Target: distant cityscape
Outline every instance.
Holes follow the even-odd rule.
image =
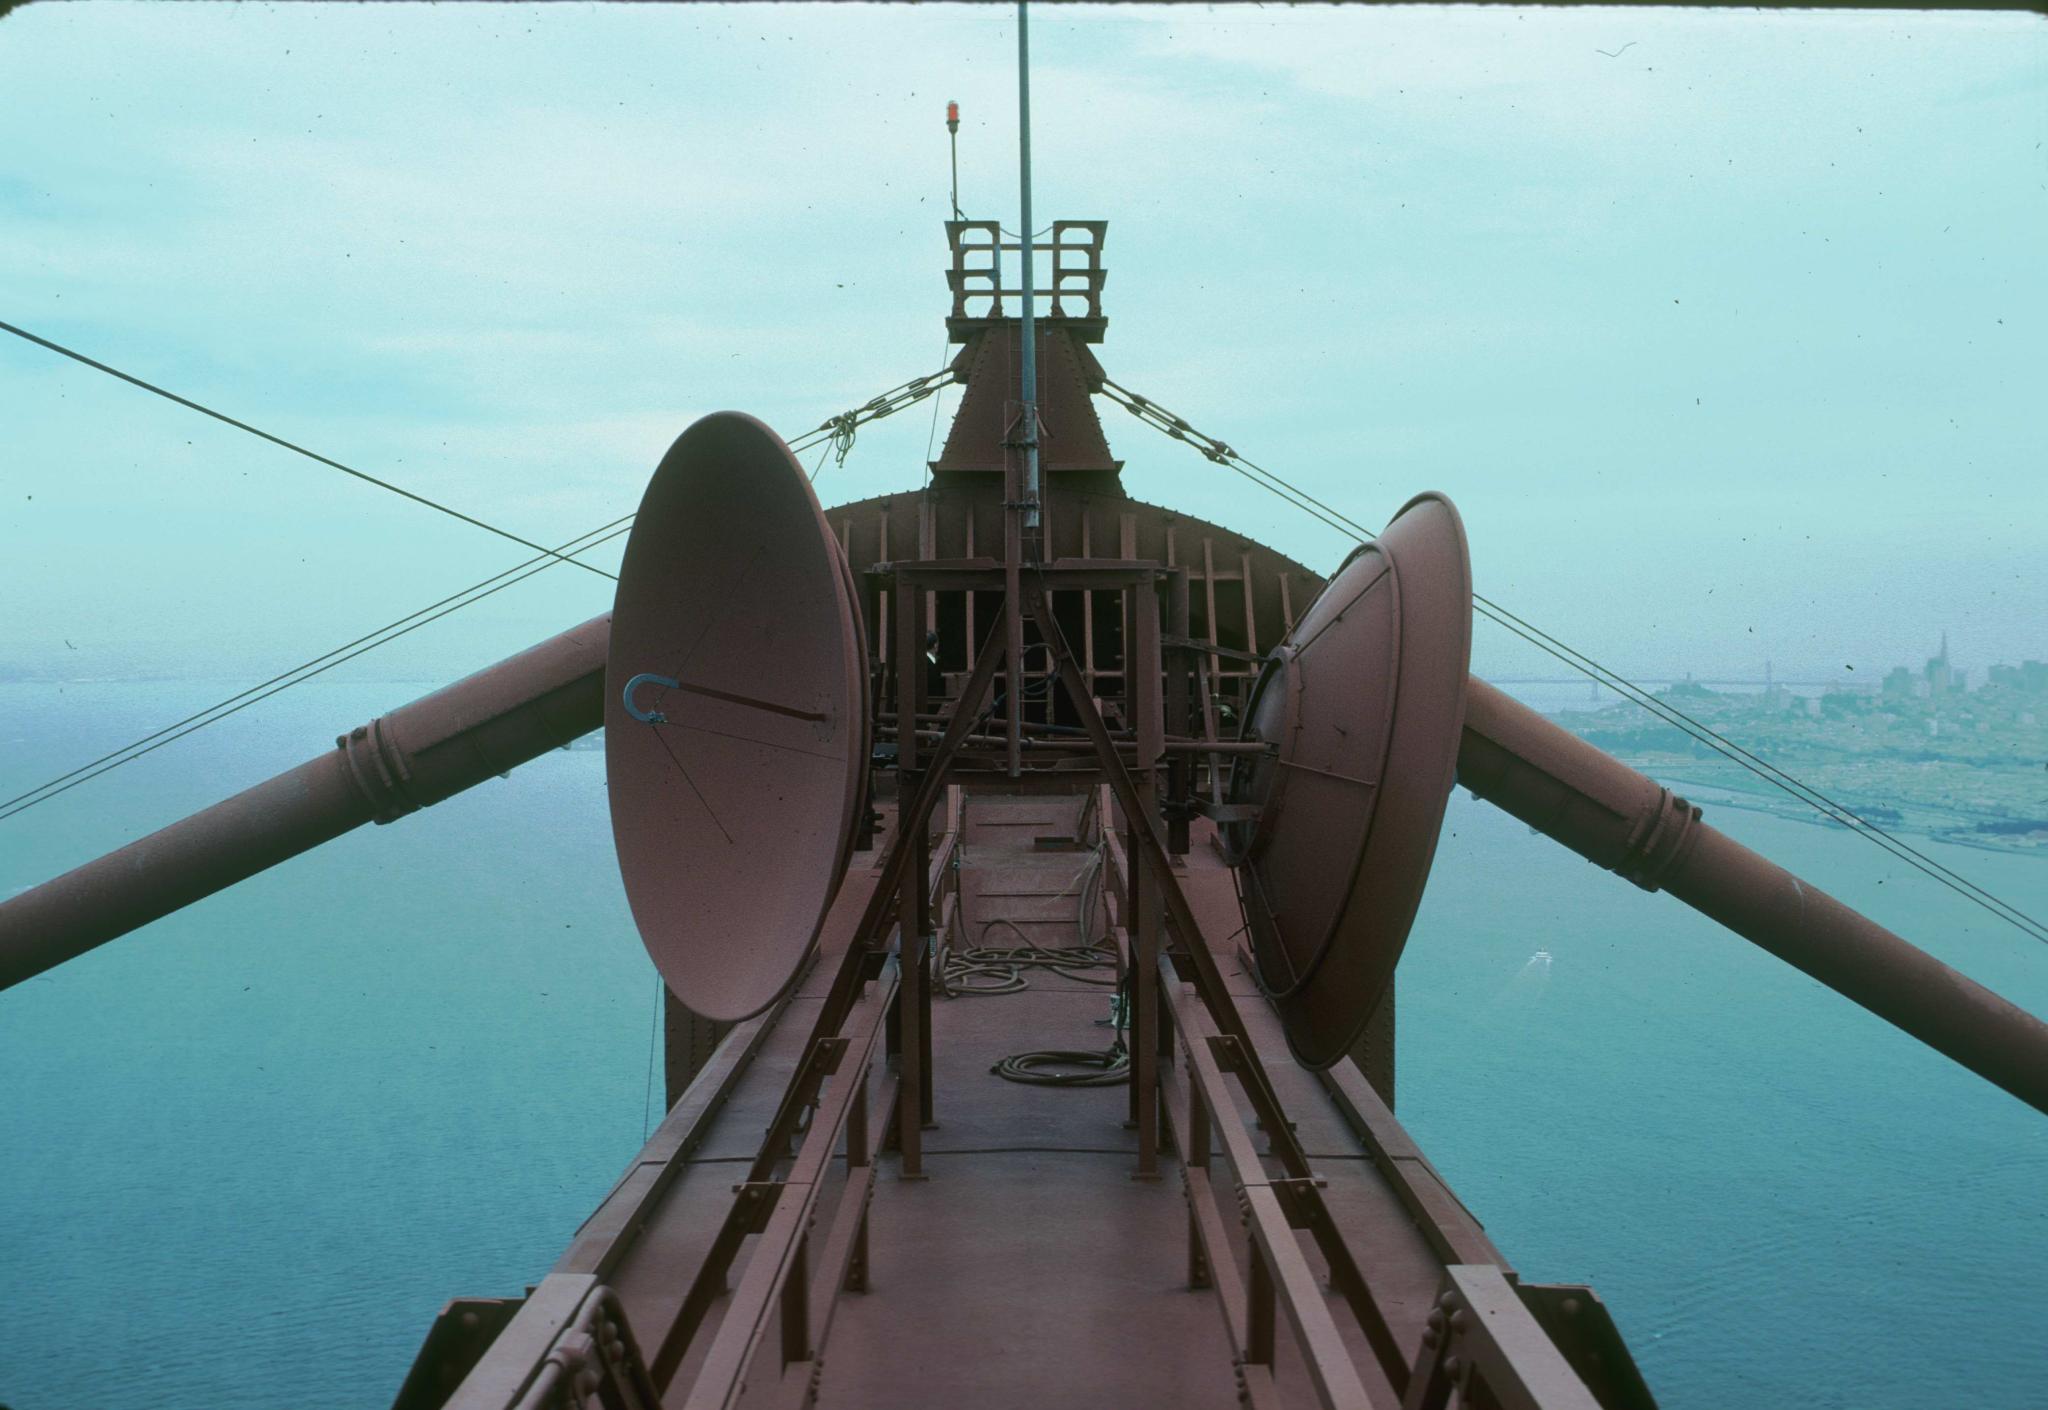
[[[1991,665],[1973,690],[1967,672],[1951,661],[1945,632],[1938,650],[1918,669],[1895,666],[1874,686],[1829,685],[1815,695],[1772,680],[1768,665],[1761,690],[1717,691],[1705,683],[1683,679],[1656,693],[1659,699],[1882,827],[1920,832],[1967,845],[2048,856],[2048,662]],[[1562,712],[1554,717],[1576,733],[1669,785],[1700,793],[1699,798],[1818,822],[1820,815],[1675,725],[1625,701],[1599,709]]]
[[[1967,693],[1967,672],[1950,663],[1947,636],[1944,632],[1938,654],[1928,659],[1918,675],[1905,666],[1894,667],[1883,679],[1879,694],[1890,699],[1918,698],[1938,699]],[[1996,694],[2007,693],[2023,698],[2048,696],[2048,663],[2028,659],[2017,666],[1997,664],[1989,667],[1984,688]]]
[[[1878,827],[1915,832],[1965,845],[2048,857],[2048,661],[1988,665],[1979,681],[1951,660],[1946,634],[1919,668],[1897,665],[1871,685],[1778,678],[1767,661],[1761,679],[1672,679],[1654,694],[1680,712],[1823,793]],[[1703,805],[1748,808],[1809,822],[1824,822],[1822,815],[1682,729],[1626,700],[1555,712],[1554,720]],[[82,679],[0,663],[0,684],[55,684]],[[1498,679],[1502,685],[1585,685],[1598,700],[1612,694],[1582,678]],[[601,748],[601,736],[594,734],[571,747]]]

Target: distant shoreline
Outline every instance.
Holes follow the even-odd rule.
[[[1772,794],[1743,789],[1726,782],[1697,778],[1686,778],[1632,764],[1664,786],[1686,791],[1688,798],[1703,806],[1724,807],[1762,814],[1794,822],[1850,833],[1863,830],[1833,819],[1788,794]],[[1917,820],[1911,814],[1926,807],[1908,800],[1888,800],[1882,803],[1843,804],[1844,809],[1863,815],[1881,808],[1897,817],[1876,820],[1879,827],[1887,834],[1909,834],[1940,842],[2010,856],[2048,858],[2048,843],[2015,840],[1999,841],[1999,834]],[[1694,797],[1692,791],[1704,789],[1720,796],[1710,798]]]

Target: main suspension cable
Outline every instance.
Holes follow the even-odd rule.
[[[2048,943],[2048,926],[1823,793],[1492,600],[1474,592],[1475,612],[1606,687],[1805,805],[1812,808],[2035,939]],[[1240,454],[1226,443],[1199,431],[1166,408],[1105,378],[1105,393],[1109,399],[1171,438],[1191,445],[1206,458],[1253,482],[1334,530],[1365,542],[1378,536],[1338,510]]]
[[[116,368],[12,324],[0,320],[0,329],[34,344],[299,455],[525,547],[549,554],[555,552],[537,543],[433,499],[343,463]],[[594,574],[616,581],[615,575],[570,557],[563,559]]]

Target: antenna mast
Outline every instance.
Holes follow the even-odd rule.
[[[1024,457],[1024,522],[1027,550],[1034,561],[1040,559],[1040,466],[1037,427],[1037,376],[1035,326],[1035,273],[1032,196],[1028,20],[1026,0],[1018,0],[1018,55],[1019,75],[1021,228],[1019,234],[1021,262],[1021,446]]]
[[[947,124],[951,164],[951,202],[952,218],[956,221],[963,219],[958,197],[957,134],[959,123],[959,106],[956,100],[947,103]]]

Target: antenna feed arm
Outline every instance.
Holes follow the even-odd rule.
[[[1585,857],[1649,890],[1662,889],[2031,1105],[2048,1114],[2048,1025],[1701,820],[1699,809],[1475,677],[1469,683],[1456,780],[1474,793]]]
[[[0,991],[363,825],[390,822],[491,778],[600,726],[603,718],[603,682],[610,623],[606,614],[340,736],[338,747],[0,904]]]
[[[599,727],[603,720],[603,676],[610,632],[608,614],[569,630],[338,737],[336,741],[351,779],[380,826],[439,802]]]
[[[1641,888],[1655,892],[1688,857],[1698,839],[1700,809],[1474,677],[1468,681],[1465,726],[1458,756],[1457,781],[1475,794]]]

